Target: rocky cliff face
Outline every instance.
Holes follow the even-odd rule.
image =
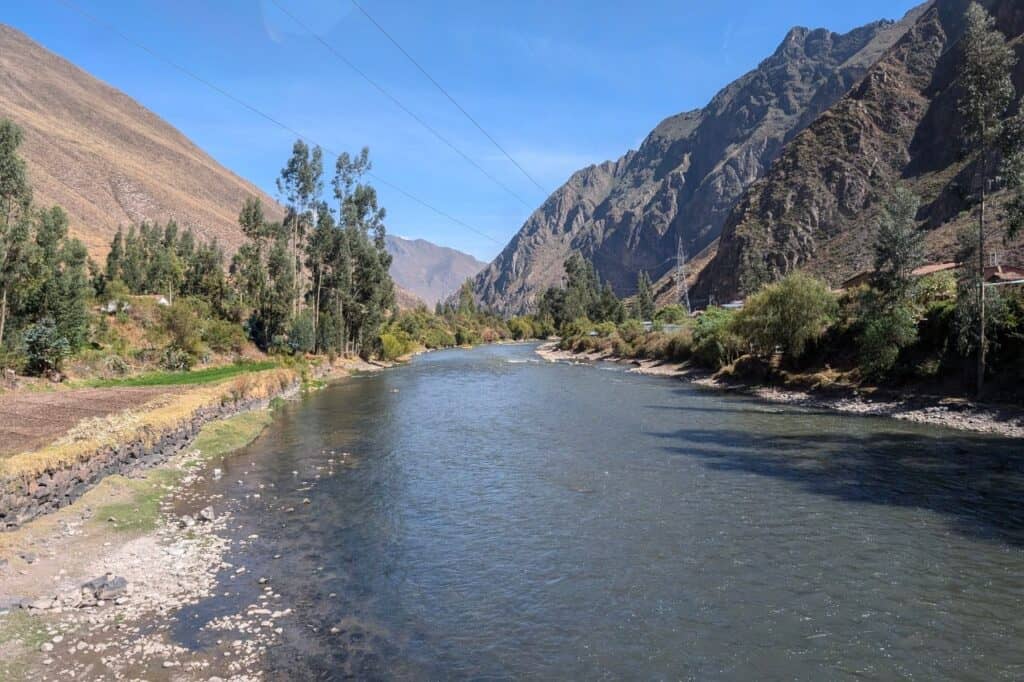
[[[932,259],[947,259],[952,256],[955,230],[969,219],[962,187],[970,183],[970,169],[962,157],[962,139],[954,81],[959,54],[956,43],[963,30],[963,14],[970,0],[938,0],[929,4],[903,36],[847,95],[812,123],[787,146],[764,179],[753,185],[732,211],[724,227],[717,255],[700,275],[694,295],[721,301],[734,298],[760,279],[773,278],[794,269],[807,269],[835,283],[870,266],[875,217],[880,205],[897,185],[907,186],[921,196],[924,204],[918,217],[929,232],[926,243]],[[993,0],[986,2],[1006,35],[1017,38],[1024,30],[1024,8],[1018,0]],[[1018,91],[1024,90],[1024,59],[1015,74]]]
[[[717,237],[731,208],[751,184],[760,178],[790,140],[847,92],[917,19],[919,9],[900,22],[877,22],[842,35],[823,30],[793,29],[771,57],[717,94],[704,109],[680,114],[664,120],[637,149],[616,160],[581,170],[545,201],[493,263],[476,278],[476,290],[483,303],[507,314],[528,309],[539,292],[561,280],[563,262],[573,250],[592,260],[603,278],[612,282],[619,294],[631,294],[638,270],[645,269],[656,280],[673,266],[678,238],[688,253],[699,253]]]
[[[259,196],[270,219],[281,219],[284,213],[274,200],[209,157],[177,130],[121,92],[97,80],[14,29],[0,24],[0,118],[10,118],[24,130],[24,142],[20,152],[26,160],[36,202],[39,206],[60,205],[69,213],[71,233],[84,242],[93,256],[104,254],[117,227],[145,220],[163,222],[173,218],[205,239],[216,237],[231,251],[244,240],[236,219],[246,197]]]

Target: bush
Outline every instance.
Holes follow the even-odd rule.
[[[918,327],[916,318],[909,306],[893,306],[886,310],[880,311],[867,319],[858,343],[859,363],[865,375],[877,379],[889,372],[896,363],[902,349],[914,343],[917,339]]]
[[[694,359],[703,366],[713,369],[718,369],[733,362],[740,356],[742,349],[742,339],[734,332],[733,325],[736,314],[728,310],[711,306],[697,320],[692,336],[692,351]]]
[[[680,304],[672,304],[659,309],[654,316],[654,321],[664,324],[679,324],[689,318],[685,310]]]
[[[693,335],[691,330],[684,329],[670,336],[665,351],[665,359],[679,362],[683,362],[690,359],[693,353]]]
[[[581,336],[587,334],[594,329],[594,325],[588,318],[581,317],[565,324],[562,329],[562,336],[567,337],[572,337]]]
[[[406,354],[407,351],[406,344],[393,333],[387,332],[380,336],[382,352],[382,357],[386,360],[393,361]]]
[[[173,345],[166,348],[163,353],[160,360],[160,366],[164,369],[170,371],[189,371],[193,366],[195,362],[195,357],[190,353]]]
[[[126,360],[120,356],[116,355],[109,355],[103,361],[103,366],[105,374],[109,376],[117,377],[126,375],[131,369]]]
[[[636,319],[629,319],[618,326],[618,333],[624,342],[631,344],[644,334],[644,328],[642,322]]]
[[[246,339],[244,330],[239,324],[219,319],[213,319],[206,322],[203,328],[202,337],[203,342],[211,349],[217,352],[229,352],[240,353],[244,348]]]
[[[42,375],[49,372],[55,372],[60,370],[64,361],[70,354],[70,345],[67,339],[60,334],[52,318],[44,318],[26,329],[23,335],[23,342],[26,359],[26,372],[31,375]]]
[[[422,340],[425,347],[432,349],[447,348],[456,345],[456,340],[454,335],[446,329],[438,328],[430,328],[424,332]]]
[[[180,299],[173,304],[162,309],[161,314],[161,321],[164,331],[170,338],[169,346],[186,353],[195,358],[202,354],[203,348],[201,332],[203,328],[199,312],[190,300]]]
[[[508,321],[508,327],[513,339],[520,340],[530,339],[535,337],[535,332],[532,324],[529,318],[525,317],[515,317]]]
[[[748,299],[744,308],[736,317],[735,330],[749,345],[753,351],[764,356],[770,356],[778,347],[789,360],[797,360],[802,356],[808,344],[820,338],[837,312],[837,300],[824,282],[803,273],[796,272],[773,284],[767,286]]]
[[[288,333],[288,346],[293,354],[302,354],[312,352],[314,348],[315,340],[314,326],[311,315],[308,311],[304,311],[292,321]]]

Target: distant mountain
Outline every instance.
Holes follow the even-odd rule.
[[[265,193],[217,163],[176,129],[121,92],[100,81],[10,27],[0,24],[0,118],[10,118],[24,130],[24,143],[19,152],[26,160],[36,202],[40,205],[60,205],[69,213],[71,234],[83,240],[93,256],[105,253],[116,228],[145,220],[163,222],[173,217],[183,227],[190,227],[202,238],[216,238],[231,251],[243,241],[236,219],[245,197],[261,197],[269,219],[281,219],[284,211]]]
[[[630,151],[621,158],[578,171],[534,212],[500,255],[475,280],[476,293],[483,303],[504,312],[519,312],[533,305],[538,292],[562,280],[564,259],[575,250],[594,262],[602,278],[610,281],[620,295],[632,294],[638,271],[644,269],[657,281],[672,268],[679,238],[689,255],[701,252],[718,237],[728,214],[745,190],[763,175],[789,141],[852,88],[878,59],[912,26],[923,9],[917,9],[899,22],[879,21],[841,35],[822,29],[793,28],[772,56],[718,93],[705,108],[672,116],[659,124],[636,151]]]
[[[439,301],[455,292],[466,280],[473,277],[487,265],[465,253],[420,239],[410,240],[388,234],[387,239],[387,251],[394,257],[390,272],[397,285],[425,302],[432,307]]]
[[[974,219],[966,211],[965,188],[970,186],[974,167],[962,157],[962,132],[955,79],[960,53],[956,46],[964,28],[964,12],[970,0],[934,0],[888,53],[869,70],[860,83],[788,145],[764,179],[752,187],[727,219],[716,256],[700,276],[694,294],[726,301],[740,294],[743,275],[752,269],[773,278],[794,269],[808,270],[836,283],[870,266],[870,246],[879,207],[897,186],[906,186],[922,197],[923,204],[918,219],[927,231],[926,246],[932,260],[948,260],[954,253],[955,235],[960,226]],[[1018,0],[990,0],[984,3],[996,18],[1000,29],[1014,41],[1020,58],[1014,78],[1020,96],[1024,88],[1024,4]],[[1024,257],[1020,246],[1007,248],[1003,261]]]

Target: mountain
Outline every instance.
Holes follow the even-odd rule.
[[[283,211],[269,196],[219,164],[187,139],[183,134],[126,95],[100,81],[11,28],[0,23],[0,118],[10,118],[24,130],[24,141],[19,153],[25,158],[37,206],[60,205],[69,213],[71,234],[84,241],[93,257],[105,253],[116,228],[145,220],[164,222],[172,217],[183,227],[190,227],[202,238],[216,238],[232,252],[243,240],[236,220],[244,199],[254,195],[262,199],[269,219],[282,219]]]
[[[465,253],[420,239],[411,240],[387,234],[386,246],[393,259],[390,272],[396,284],[432,307],[439,301],[454,293],[466,280],[473,277],[487,265]]]
[[[962,189],[970,186],[973,167],[962,158],[962,127],[958,112],[955,76],[960,55],[956,44],[964,29],[963,15],[969,0],[936,0],[854,89],[792,141],[764,179],[751,188],[726,221],[717,254],[699,278],[694,295],[729,300],[742,292],[743,277],[773,277],[796,268],[808,270],[836,283],[870,266],[870,248],[878,208],[896,186],[906,186],[921,196],[923,203],[918,219],[928,232],[925,245],[932,260],[948,260],[954,253],[955,233],[970,220]],[[1018,92],[1024,91],[1024,7],[1019,0],[992,0],[985,2],[1005,34],[1015,40],[1020,61],[1014,76]],[[1020,247],[1003,256],[1021,258]]]
[[[841,98],[913,24],[923,9],[917,9],[899,22],[879,21],[841,35],[826,30],[792,29],[772,56],[719,92],[705,108],[672,116],[659,124],[640,146],[622,157],[578,171],[533,213],[501,254],[475,280],[475,290],[483,303],[503,312],[519,312],[530,306],[539,292],[561,280],[565,258],[574,250],[593,261],[602,277],[611,282],[619,294],[632,294],[638,270],[645,269],[656,281],[672,268],[680,238],[687,253],[698,254],[717,238],[732,207],[751,184],[760,178],[790,140]]]

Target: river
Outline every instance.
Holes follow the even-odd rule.
[[[891,421],[769,405],[664,379],[631,374],[621,365],[578,366],[540,362],[529,345],[431,353],[395,370],[348,379],[286,406],[263,436],[224,464],[225,477],[205,482],[204,495],[238,500],[233,522],[238,542],[228,560],[268,579],[295,615],[265,662],[270,677],[281,679],[681,679],[1022,679],[1024,673],[1024,465],[1019,442]],[[203,624],[245,604],[261,586],[224,577],[218,595],[180,613],[176,636],[194,648],[214,645]]]

